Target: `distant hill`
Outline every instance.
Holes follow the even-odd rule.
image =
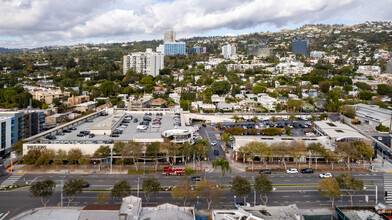
[[[0,47],[0,53],[9,53],[22,52],[22,49],[12,49]]]

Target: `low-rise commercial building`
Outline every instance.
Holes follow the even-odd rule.
[[[345,124],[339,122],[323,121],[315,121],[314,124],[314,129],[317,133],[319,135],[328,137],[331,141],[335,142],[354,141],[368,141],[368,138],[358,132],[353,128]]]
[[[372,105],[358,104],[356,105],[355,106],[356,114],[355,118],[359,120],[363,124],[367,125],[373,128],[377,127],[380,124],[384,125],[382,126],[390,127],[392,114],[392,111],[387,109],[381,108],[376,105]]]

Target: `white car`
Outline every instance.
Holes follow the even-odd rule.
[[[320,173],[319,176],[321,178],[332,178],[332,174],[330,173]]]
[[[383,140],[382,137],[378,137],[378,140],[381,141]]]
[[[298,174],[298,170],[294,168],[286,170],[286,173],[289,174]]]
[[[213,141],[209,144],[211,144],[211,146],[215,146],[217,143],[217,141]]]
[[[145,130],[149,127],[146,125],[138,125],[137,128],[137,130]]]
[[[152,124],[152,128],[160,128],[160,124]]]

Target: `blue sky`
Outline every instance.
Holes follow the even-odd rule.
[[[392,15],[389,11],[392,4],[392,0],[380,0],[376,2],[365,0],[225,0],[98,0],[0,0],[0,47],[17,48],[30,48],[54,45],[68,45],[84,43],[125,42],[139,40],[162,39],[164,30],[176,29],[178,37],[207,36],[273,31],[284,29],[294,29],[310,23],[347,24],[361,23],[367,21],[392,21]]]

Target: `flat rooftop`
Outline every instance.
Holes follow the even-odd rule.
[[[339,122],[323,121],[316,121],[314,122],[315,126],[315,130],[316,130],[331,138],[335,140],[336,139],[338,140],[344,138],[358,138],[363,140],[367,138],[358,132],[353,128],[345,124]]]
[[[63,135],[56,135],[56,140],[47,140],[44,136],[30,141],[30,143],[59,144],[106,144],[102,141],[120,141],[127,142],[133,140],[140,142],[161,142],[164,140],[161,136],[162,132],[168,130],[175,129],[174,122],[176,121],[172,118],[176,115],[173,113],[163,113],[163,116],[157,116],[154,114],[150,116],[153,120],[157,117],[161,117],[161,126],[158,128],[152,128],[152,121],[146,130],[138,130],[136,129],[140,122],[142,122],[145,115],[144,112],[133,113],[123,112],[118,112],[113,114],[109,114],[105,116],[98,116],[88,121],[83,122],[75,127],[77,129],[67,133],[63,132]],[[110,131],[112,126],[123,114],[130,115],[133,117],[127,125],[128,125],[118,137],[110,137]],[[76,135],[82,131],[91,131],[89,132],[96,135],[90,139],[89,136],[79,137]],[[101,130],[106,128],[108,132],[104,134],[95,134],[94,131]],[[177,129],[182,129],[187,128],[183,125]],[[137,122],[133,121],[137,118]],[[57,131],[61,132],[62,130]]]

